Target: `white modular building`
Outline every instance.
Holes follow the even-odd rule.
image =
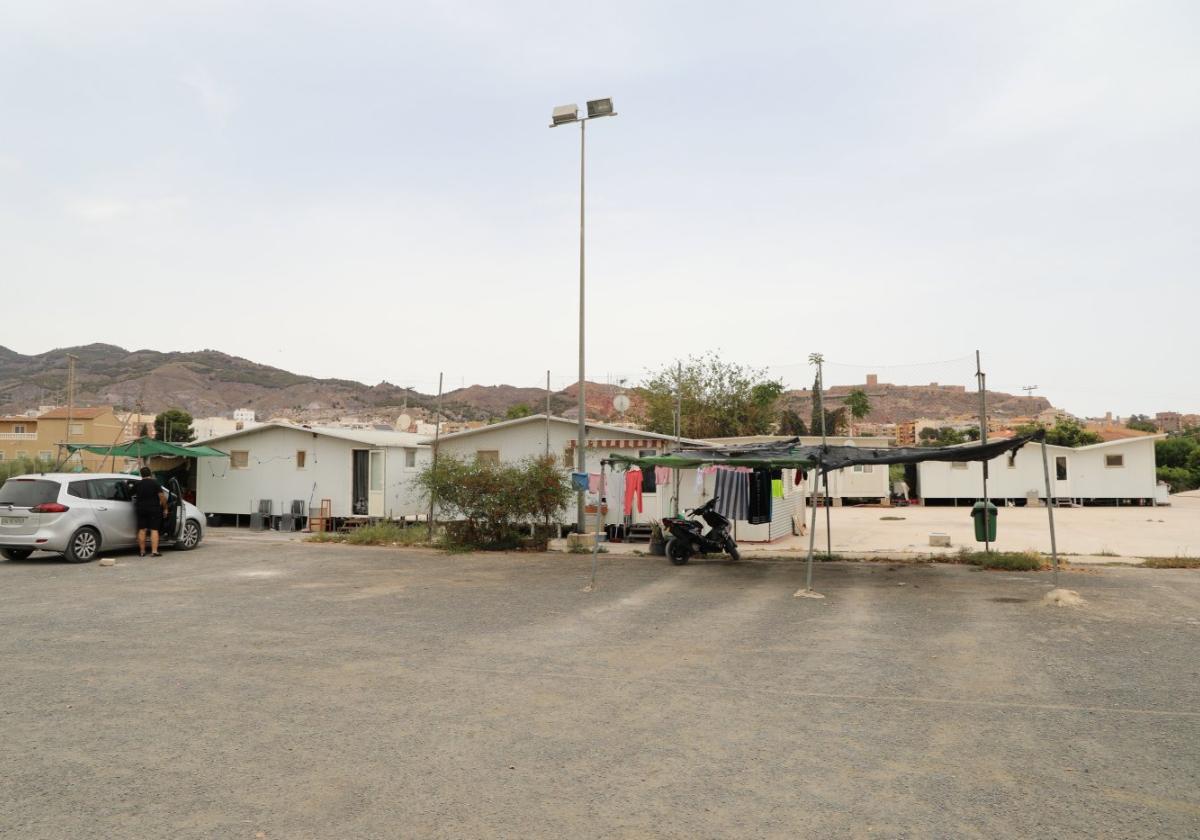
[[[197,458],[196,493],[199,508],[209,514],[244,515],[259,511],[261,500],[271,500],[274,514],[286,513],[294,501],[303,500],[306,512],[328,498],[332,517],[415,518],[425,509],[413,479],[432,456],[426,436],[406,433],[300,426],[273,422],[207,439],[204,444],[228,453],[228,457]]]
[[[552,454],[565,473],[576,469],[577,420],[540,414],[441,436],[437,444],[438,453],[463,459],[481,458],[506,463]],[[653,469],[643,470],[643,488],[640,511],[633,498],[626,514],[624,492],[612,493],[612,487],[621,485],[621,480],[611,478],[603,502],[599,493],[587,495],[588,529],[593,530],[598,504],[602,525],[643,524],[673,515],[677,504],[680,511],[698,506],[712,497],[716,481],[715,474],[697,476],[697,470],[664,471],[665,483],[655,479]],[[586,472],[598,475],[602,460],[614,455],[641,457],[664,454],[677,449],[677,440],[673,436],[588,421],[587,425]],[[771,522],[752,525],[745,521],[734,521],[735,539],[750,541],[768,541],[790,534],[803,511],[805,500],[804,486],[795,487],[793,471],[785,471],[786,497],[773,500]],[[560,523],[569,523],[575,520],[575,506],[572,501],[562,513]],[[683,438],[678,443],[699,448],[712,442]]]
[[[1073,448],[1053,445],[1046,446],[1051,486],[1054,498],[1078,504],[1153,504],[1157,491],[1155,443],[1166,435],[1146,435]],[[1040,445],[1033,441],[1014,453],[1007,454],[988,462],[988,496],[993,502],[1022,504],[1045,499],[1045,476]],[[943,504],[970,503],[982,497],[982,462],[923,462],[918,465],[918,481],[914,492],[924,503]]]

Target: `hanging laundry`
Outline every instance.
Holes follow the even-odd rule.
[[[623,509],[626,516],[631,515],[634,501],[636,496],[637,512],[643,513],[643,502],[642,498],[643,486],[643,476],[641,470],[634,469],[626,472],[625,481],[624,504]]]
[[[715,510],[728,518],[735,520],[746,520],[748,515],[749,493],[749,474],[737,470],[723,469],[716,472],[715,486],[713,495],[717,498]]]
[[[672,469],[668,467],[656,466],[654,469],[655,483],[665,485],[670,484],[672,476]]]
[[[698,496],[703,496],[705,487],[704,481],[705,477],[705,470],[698,468],[694,471],[695,492]]]
[[[655,493],[657,488],[656,473],[656,468],[650,467],[641,467],[640,471],[642,474],[642,489],[644,493]]]
[[[609,515],[613,516],[620,522],[620,505],[624,497],[626,473],[615,470],[605,477],[605,500],[608,505]]]
[[[784,493],[784,481],[773,479],[771,482],[771,496],[775,499],[781,499],[785,498]]]
[[[588,492],[599,495],[603,493],[604,481],[603,476],[599,474],[588,474]]]
[[[755,469],[749,477],[749,500],[747,521],[751,524],[764,524],[770,522],[772,509],[772,494],[770,470],[761,468]]]

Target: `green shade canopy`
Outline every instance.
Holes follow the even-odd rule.
[[[204,457],[226,457],[227,453],[203,445],[183,446],[162,441],[145,436],[132,441],[116,445],[108,444],[66,444],[66,448],[71,452],[82,451],[104,456],[132,458],[146,458],[164,456],[193,458]]]

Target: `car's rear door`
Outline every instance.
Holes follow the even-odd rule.
[[[102,545],[109,548],[128,546],[136,543],[136,517],[130,492],[128,479],[114,478],[98,478],[88,480],[93,514],[101,531]]]
[[[43,514],[32,511],[36,506],[57,501],[60,490],[59,483],[50,479],[27,478],[11,478],[0,487],[0,543],[7,536],[30,537],[39,530]]]

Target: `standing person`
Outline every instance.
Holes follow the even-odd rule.
[[[168,494],[153,477],[151,471],[147,466],[140,469],[141,479],[135,486],[135,506],[137,521],[137,538],[140,556],[146,556],[146,534],[150,531],[152,556],[160,558],[159,545],[161,525],[168,512]]]

